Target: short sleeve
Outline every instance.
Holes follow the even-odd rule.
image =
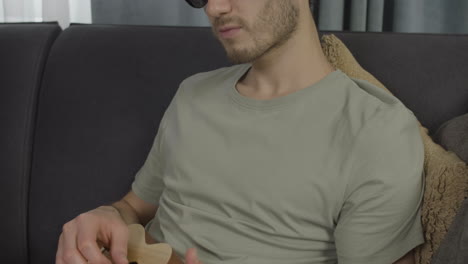
[[[136,173],[135,178],[131,186],[132,191],[140,198],[145,201],[154,205],[159,205],[159,200],[165,188],[163,178],[164,174],[163,172],[164,158],[161,151],[164,139],[164,131],[167,124],[172,118],[175,109],[179,103],[185,81],[185,79],[176,91],[171,101],[165,111],[161,121],[151,149],[147,157],[145,162],[138,172]]]
[[[345,195],[334,233],[339,264],[389,264],[393,263],[424,241],[421,223],[420,207],[422,202],[424,186],[424,148],[417,120],[411,111],[399,104],[390,106],[386,105],[380,108],[364,126],[358,135],[351,152],[349,160],[349,180],[346,188]]]
[[[140,198],[145,201],[154,205],[158,205],[160,197],[163,191],[164,187],[163,185],[161,153],[160,147],[163,135],[163,127],[162,120],[155,138],[151,149],[147,157],[145,162],[136,175],[131,187],[133,192]]]

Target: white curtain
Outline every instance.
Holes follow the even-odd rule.
[[[0,22],[35,22],[58,21],[61,27],[64,28],[68,27],[71,22],[84,23],[91,23],[91,0],[0,0]]]

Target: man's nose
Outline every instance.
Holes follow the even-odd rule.
[[[206,12],[208,16],[215,17],[219,17],[224,14],[231,12],[232,8],[231,1],[233,0],[208,0],[208,1],[205,7],[205,12]]]

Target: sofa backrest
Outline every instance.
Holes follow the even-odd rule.
[[[468,35],[429,34],[389,33],[364,33],[356,32],[350,33],[337,33],[336,34],[348,47],[361,65],[378,79],[415,114],[423,125],[428,128],[431,137],[444,122],[468,112]]]
[[[38,24],[19,23],[15,24],[0,24],[0,158],[0,206],[2,213],[2,223],[0,227],[0,259],[5,263],[27,263],[27,231],[26,227],[29,178],[32,148],[32,137],[34,128],[37,96],[46,59],[53,42],[61,30],[57,23],[46,23]]]

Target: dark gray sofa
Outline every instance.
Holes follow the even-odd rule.
[[[3,216],[0,228],[0,258],[5,263],[54,263],[56,246],[62,225],[80,213],[121,198],[129,189],[135,173],[143,163],[149,150],[161,118],[180,82],[192,74],[229,65],[222,48],[211,35],[210,28],[113,25],[88,25],[74,24],[62,31],[56,23],[26,23],[22,24],[0,24],[0,208]],[[322,32],[322,34],[333,33],[346,43],[362,66],[374,75],[411,109],[432,134],[445,121],[468,112],[468,35],[446,35],[377,33]]]

